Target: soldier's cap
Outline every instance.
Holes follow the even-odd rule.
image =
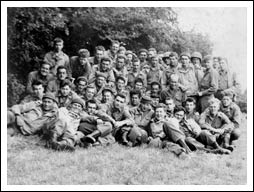
[[[90,56],[90,52],[86,49],[80,49],[78,52],[78,53],[80,57],[85,57]]]
[[[204,62],[207,61],[213,60],[213,57],[211,55],[208,55],[204,56],[203,60]]]
[[[41,99],[43,99],[47,98],[52,100],[57,103],[58,103],[55,96],[52,92],[46,92],[43,96],[43,98]]]
[[[117,58],[122,58],[126,60],[126,58],[125,54],[117,54]]]
[[[199,58],[201,62],[202,60],[202,54],[199,52],[193,52],[191,56],[191,59],[195,58]]]
[[[226,96],[230,97],[232,100],[235,94],[233,90],[224,90],[222,93],[223,98],[225,96]]]
[[[174,57],[178,58],[178,54],[175,52],[171,52],[169,56],[170,57]]]
[[[158,85],[161,89],[161,84],[157,81],[153,81],[152,83],[151,81],[151,85],[150,83],[151,87],[154,85]]]
[[[170,57],[171,52],[165,52],[162,57],[163,60],[165,60],[165,59]]]
[[[123,76],[120,75],[116,77],[116,82],[120,79],[124,81],[125,84],[126,80]]]
[[[145,95],[141,98],[141,103],[151,103],[152,101],[150,97]]]
[[[127,50],[125,53],[125,55],[132,54],[133,56],[133,52],[131,50]]]
[[[190,53],[186,52],[184,52],[180,54],[180,58],[183,56],[187,56],[190,60],[191,56]]]
[[[141,49],[137,52],[139,53],[143,52],[147,53],[149,52],[145,49]]]
[[[104,77],[106,80],[107,76],[105,73],[104,73],[97,71],[96,73],[96,77]]]
[[[84,76],[80,76],[77,78],[77,82],[79,82],[81,80],[85,81],[86,82],[87,82],[87,78]]]
[[[104,91],[108,91],[111,92],[114,96],[115,91],[114,90],[111,86],[107,85],[103,88],[102,93],[106,92]]]
[[[77,97],[75,98],[73,98],[71,102],[72,103],[77,103],[81,105],[83,109],[85,107],[85,103],[81,98]]]

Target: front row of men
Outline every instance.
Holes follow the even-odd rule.
[[[177,105],[174,98],[165,96],[163,103],[154,103],[148,95],[141,96],[138,91],[132,91],[130,95],[130,101],[131,105],[127,105],[126,95],[122,93],[117,93],[112,102],[107,102],[108,97],[104,98],[105,93],[111,89],[105,89],[103,93],[104,102],[100,104],[95,100],[89,98],[89,94],[84,94],[88,97],[86,103],[79,97],[71,98],[68,92],[68,106],[62,105],[61,97],[57,97],[52,93],[47,91],[44,95],[42,90],[40,90],[41,84],[34,82],[33,87],[37,99],[26,98],[19,105],[15,105],[8,109],[7,120],[8,130],[18,131],[25,135],[41,134],[46,142],[46,147],[58,150],[63,150],[74,151],[76,146],[86,147],[100,145],[110,145],[116,141],[124,145],[131,146],[138,146],[144,144],[152,147],[165,148],[177,155],[186,154],[196,150],[202,150],[209,152],[223,154],[230,154],[234,149],[233,141],[238,139],[240,135],[241,112],[239,107],[232,101],[233,95],[230,91],[224,92],[222,102],[215,98],[210,99],[208,108],[200,115],[195,111],[196,105],[195,99],[188,97],[182,105]],[[63,88],[62,95],[67,91]]]

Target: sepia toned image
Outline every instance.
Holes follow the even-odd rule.
[[[250,150],[253,143],[252,136],[250,100],[246,96],[252,92],[249,70],[253,63],[249,59],[248,18],[249,13],[248,2],[242,6],[221,6],[185,7],[180,4],[173,5],[153,2],[147,2],[146,8],[139,4],[117,3],[109,7],[105,1],[102,6],[91,2],[74,4],[67,2],[61,7],[54,3],[40,7],[34,2],[30,5],[19,6],[8,4],[3,8],[7,23],[2,28],[6,34],[6,53],[2,51],[6,58],[2,63],[6,68],[4,80],[6,87],[2,89],[7,99],[1,103],[6,106],[2,119],[7,119],[1,131],[5,140],[6,174],[4,182],[7,188],[18,186],[17,190],[22,190],[24,186],[37,185],[34,190],[41,189],[55,190],[46,186],[58,186],[60,190],[152,190],[195,190],[199,189],[208,190],[237,190],[253,186],[251,167]],[[222,184],[226,188],[219,188]]]

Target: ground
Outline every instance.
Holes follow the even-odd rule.
[[[130,148],[116,144],[105,147],[101,146],[87,149],[79,148],[74,152],[57,152],[44,148],[43,144],[37,136],[32,136],[26,137],[21,135],[11,136],[8,135],[7,142],[7,185],[89,185],[116,185],[120,184],[125,185],[134,185],[138,184],[147,185],[217,185],[245,185],[247,182],[247,146],[246,119],[244,118],[242,129],[242,137],[236,142],[237,148],[229,155],[218,155],[205,153],[200,151],[192,154],[190,159],[180,159],[166,150],[142,147]]]

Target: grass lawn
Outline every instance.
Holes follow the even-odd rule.
[[[247,126],[245,120],[242,127],[243,132],[241,137],[236,143],[237,147],[233,153],[229,155],[221,155],[209,154],[202,152],[197,152],[192,154],[190,159],[180,159],[175,156],[166,150],[142,147],[130,148],[116,144],[106,147],[101,146],[87,149],[79,148],[73,153],[67,152],[56,152],[52,150],[45,149],[37,136],[26,137],[19,135],[11,137],[8,134],[7,143],[7,184],[10,185],[103,185],[134,185],[138,184],[147,185],[211,185],[245,185],[247,182],[247,150],[246,152],[247,143],[246,130]]]

